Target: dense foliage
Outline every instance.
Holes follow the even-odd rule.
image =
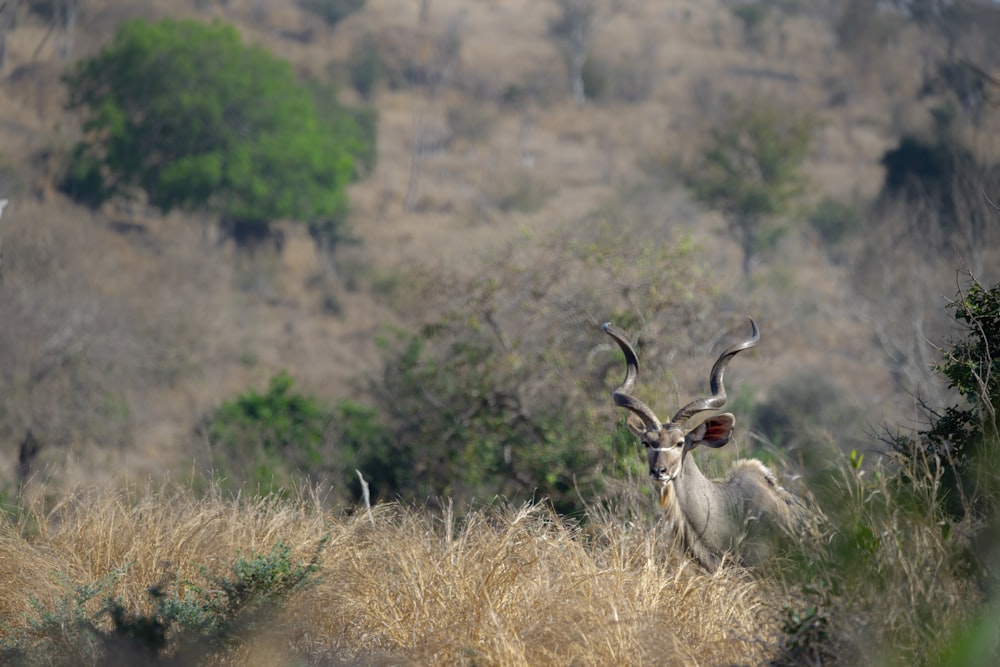
[[[959,395],[961,402],[941,408],[924,405],[929,424],[912,436],[898,436],[890,442],[896,450],[907,459],[927,460],[941,474],[943,503],[949,515],[958,517],[969,510],[993,512],[996,508],[1000,486],[1000,436],[996,411],[1000,403],[1000,284],[987,288],[973,280],[967,289],[950,304],[953,316],[964,332],[964,337],[941,349],[942,359],[934,368]]]
[[[356,491],[355,470],[388,467],[392,462],[387,431],[377,420],[374,410],[346,400],[330,407],[317,398],[295,391],[293,378],[285,371],[271,378],[266,392],[260,393],[251,389],[222,404],[207,417],[199,430],[212,448],[214,472],[225,477],[233,488],[238,490],[249,484],[248,490],[266,494],[286,491],[298,480],[307,479],[313,482],[332,482],[340,498],[345,501],[348,488]]]
[[[135,19],[120,26],[112,43],[91,58],[79,62],[67,75],[71,108],[86,110],[85,140],[76,145],[63,186],[72,196],[95,205],[114,195],[142,191],[151,204],[161,209],[206,209],[228,219],[264,224],[279,217],[314,222],[343,220],[348,205],[345,187],[354,174],[353,156],[370,151],[372,128],[362,131],[354,117],[328,103],[320,114],[311,91],[296,80],[290,65],[260,47],[244,45],[236,28],[221,24],[207,25],[189,20],[165,20],[155,23]]]

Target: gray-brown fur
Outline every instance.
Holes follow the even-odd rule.
[[[760,333],[752,319],[752,338],[732,346],[722,353],[711,372],[712,396],[687,403],[668,424],[662,424],[650,408],[631,395],[638,375],[637,355],[625,335],[607,323],[604,328],[625,353],[627,366],[626,378],[613,395],[616,404],[630,411],[628,425],[646,448],[651,478],[660,490],[660,500],[667,524],[676,544],[707,569],[716,569],[727,555],[744,564],[756,564],[769,555],[774,541],[779,535],[793,532],[803,521],[806,511],[800,500],[779,485],[775,475],[758,460],[743,460],[736,462],[725,479],[709,480],[700,470],[690,452],[700,445],[718,449],[729,442],[735,422],[733,414],[724,413],[713,416],[692,427],[686,424],[697,413],[719,410],[726,401],[723,376],[730,360],[739,352],[757,345]]]

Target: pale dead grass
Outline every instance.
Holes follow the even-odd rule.
[[[298,594],[269,628],[222,660],[228,664],[291,664],[291,655],[317,663],[375,664],[390,657],[394,664],[560,665],[657,664],[763,664],[776,652],[778,601],[747,573],[730,568],[708,575],[672,555],[656,530],[644,531],[609,521],[584,530],[570,525],[540,504],[475,510],[461,520],[393,505],[376,506],[371,523],[364,513],[345,518],[325,512],[315,494],[304,493],[292,501],[227,500],[215,495],[198,498],[188,488],[160,486],[122,490],[96,489],[68,496],[49,511],[31,510],[23,525],[0,524],[0,632],[9,633],[24,625],[33,598],[50,608],[74,586],[96,582],[120,570],[114,591],[131,611],[144,611],[149,586],[199,578],[201,567],[218,576],[240,555],[269,553],[278,540],[293,546],[296,560],[307,560],[322,539],[327,537],[318,584]]]

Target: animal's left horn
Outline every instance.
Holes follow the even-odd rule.
[[[723,381],[725,372],[731,360],[737,353],[755,346],[759,343],[760,337],[759,330],[752,317],[749,318],[752,329],[751,337],[728,348],[722,353],[713,366],[710,379],[711,396],[695,400],[682,407],[676,414],[671,423],[682,427],[694,415],[703,411],[722,409],[727,399]]]

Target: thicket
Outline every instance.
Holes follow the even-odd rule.
[[[812,444],[827,454],[810,460],[807,486],[819,511],[815,531],[803,531],[787,550],[750,573],[731,568],[706,576],[681,566],[652,523],[630,521],[651,498],[605,506],[589,503],[585,527],[532,504],[517,512],[473,509],[456,522],[462,506],[446,506],[442,514],[415,513],[384,504],[339,537],[330,564],[319,569],[320,542],[311,560],[295,562],[282,541],[269,553],[238,558],[225,574],[170,580],[152,587],[142,603],[111,593],[129,570],[98,571],[95,579],[70,587],[56,604],[36,602],[22,629],[2,628],[4,657],[18,664],[96,663],[121,655],[158,659],[217,660],[245,648],[258,633],[276,631],[287,604],[297,601],[292,617],[318,631],[324,651],[348,651],[343,655],[439,656],[456,652],[518,663],[482,636],[538,637],[531,645],[554,650],[552,614],[565,609],[566,595],[579,596],[574,618],[599,617],[594,632],[607,630],[611,612],[617,640],[608,650],[615,657],[646,655],[638,627],[684,628],[684,645],[671,638],[657,656],[668,664],[685,659],[681,646],[713,647],[728,665],[734,637],[749,638],[760,658],[776,665],[882,664],[927,666],[992,665],[1000,655],[1000,576],[995,565],[1000,536],[996,499],[1000,497],[1000,445],[995,408],[1000,391],[1000,284],[987,288],[973,280],[949,307],[963,333],[940,350],[939,372],[963,401],[931,413],[932,421],[884,458]],[[454,443],[429,440],[437,413],[483,448],[447,469],[458,495],[497,483],[482,472],[500,434],[516,433],[516,419],[490,411],[490,401],[502,406],[506,377],[525,364],[530,338],[512,338],[500,324],[514,310],[503,307],[518,281],[508,275],[509,284],[472,295],[485,338],[496,339],[505,361],[486,352],[489,342],[463,348],[469,325],[445,317],[419,341],[404,337],[402,362],[387,371],[384,390],[411,402],[399,407],[411,419],[381,443],[400,471],[418,471]],[[27,524],[28,511],[11,516],[3,530],[30,532],[43,542],[62,531],[108,542],[106,521],[115,526],[111,547],[135,549],[137,540],[120,531],[148,532],[160,523],[146,514],[171,511],[183,518],[183,543],[205,541],[205,525],[243,530],[245,523],[260,522],[265,534],[293,514],[293,500],[236,502],[237,517],[217,517],[220,499],[209,497],[199,512],[155,496],[144,508],[116,498],[67,506]],[[235,427],[225,437],[242,442],[250,432],[276,447],[295,439],[317,443],[316,426],[329,428],[311,401],[293,391],[290,379],[282,374],[264,395],[246,395],[217,413]],[[791,382],[773,401],[817,407],[837,396],[831,384],[796,399],[805,382]],[[550,363],[517,378],[542,394],[563,378],[563,366]],[[611,433],[606,415],[579,408],[549,413],[570,421],[582,417],[593,444],[596,428]],[[621,359],[610,353],[591,380],[592,396],[605,398],[609,375],[619,379]],[[336,617],[325,627],[301,600],[311,584],[325,586],[314,601]],[[819,432],[801,435],[801,422],[777,420],[760,407],[758,424],[782,423],[787,432],[819,442]],[[363,409],[340,428],[362,440],[373,413]],[[834,430],[848,415],[819,410],[812,428]],[[568,455],[536,435],[511,447],[550,447],[552,455]],[[624,308],[615,318],[639,331],[647,331],[641,321]],[[396,437],[416,423],[410,450],[399,450]],[[653,337],[638,336],[645,358],[657,359]],[[569,385],[545,405],[568,406]],[[324,530],[345,531],[333,516],[319,520]],[[436,398],[455,402],[444,410],[425,410]],[[453,623],[455,604],[468,622]],[[690,605],[690,590],[699,590],[700,604]],[[601,347],[589,346],[593,359],[604,355]],[[530,311],[546,301],[517,305]],[[955,488],[944,476],[953,467]],[[950,511],[956,497],[964,512]],[[160,546],[177,544],[180,532]],[[616,257],[603,245],[605,262]],[[645,592],[632,600],[632,585]],[[559,327],[556,339],[574,329]],[[677,316],[684,301],[669,308]],[[628,474],[605,469],[607,477]],[[637,455],[626,447],[623,460]]]
[[[331,247],[336,243],[348,209],[346,186],[355,175],[355,159],[372,164],[374,136],[373,117],[343,110],[329,93],[320,98],[296,79],[290,65],[260,47],[244,45],[235,27],[169,19],[151,23],[141,20],[127,21],[118,29],[112,42],[95,56],[77,63],[66,75],[70,108],[85,110],[84,139],[74,147],[62,186],[75,199],[95,206],[114,196],[142,196],[164,212],[175,208],[206,210],[227,220],[264,228],[273,220],[283,218],[310,223]]]
[[[790,610],[791,643],[785,649],[812,664],[853,663],[877,660],[882,664],[931,665],[993,665],[1000,656],[1000,635],[996,613],[1000,598],[1000,573],[995,566],[1000,534],[996,502],[1000,497],[1000,445],[995,408],[1000,391],[1000,284],[987,289],[973,279],[949,307],[963,334],[941,349],[937,372],[958,395],[960,403],[942,407],[924,405],[928,423],[905,436],[891,428],[886,454],[872,464],[860,448],[852,450],[845,466],[837,459],[813,458],[807,471],[810,488],[826,514],[823,540],[803,540],[787,561],[771,564],[767,571],[800,593],[802,608]],[[874,640],[867,648],[862,637]]]

